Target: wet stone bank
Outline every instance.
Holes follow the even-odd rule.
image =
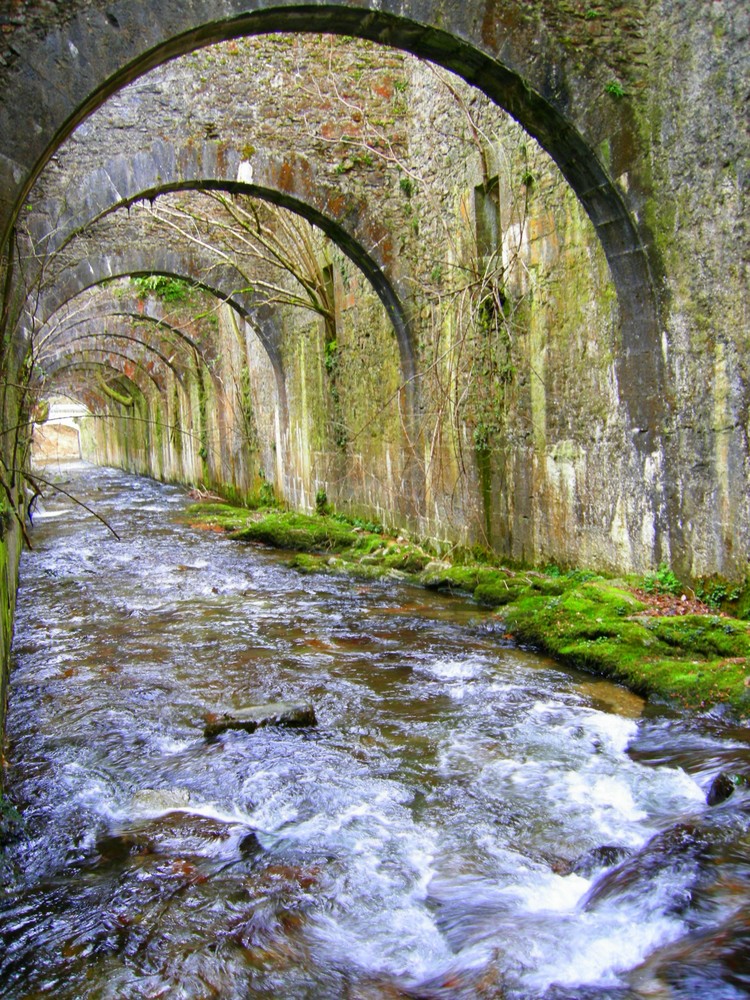
[[[36,518],[33,552],[24,556],[9,714],[9,793],[25,817],[21,835],[5,848],[0,906],[0,980],[6,997],[439,998],[742,998],[750,987],[750,799],[741,786],[706,798],[720,773],[749,774],[748,732],[709,716],[689,720],[648,704],[613,684],[557,665],[509,642],[477,604],[388,581],[299,574],[275,551],[192,530],[176,517],[188,503],[181,491],[110,470],[70,470],[68,488],[105,514],[123,541],[55,500]],[[289,701],[313,705],[317,725],[230,730],[205,738],[206,714],[231,715],[250,706]]]

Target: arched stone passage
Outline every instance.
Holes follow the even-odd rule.
[[[177,345],[181,345],[194,356],[196,352],[207,363],[213,356],[213,339],[206,339],[197,322],[175,313],[175,309],[161,301],[154,295],[143,297],[128,293],[127,286],[119,286],[116,291],[109,285],[99,285],[90,290],[87,297],[83,294],[70,300],[56,310],[36,336],[36,350],[43,350],[47,344],[71,328],[83,323],[104,326],[113,318],[118,322],[122,321],[141,326],[148,324],[154,327],[153,342],[161,342],[161,334]]]
[[[189,299],[182,306],[159,301],[154,295],[136,296],[124,284],[112,285],[109,277],[128,278],[144,264],[135,249],[120,259],[112,274],[112,257],[88,262],[84,287],[66,285],[74,295],[56,305],[50,297],[40,304],[40,315],[50,315],[34,339],[42,346],[36,359],[48,377],[44,388],[47,393],[74,364],[69,357],[71,350],[106,364],[107,358],[119,360],[119,365],[136,364],[154,382],[157,364],[175,377],[171,382],[161,377],[155,387],[139,382],[146,411],[135,416],[141,427],[137,446],[129,444],[128,427],[134,416],[124,409],[117,417],[118,436],[129,455],[133,471],[164,475],[190,482],[208,481],[209,475],[231,477],[237,430],[226,434],[220,406],[210,405],[209,412],[196,399],[223,400],[235,412],[238,386],[222,386],[220,334],[215,324],[189,314],[197,307],[205,316],[205,304]],[[226,306],[233,307],[244,322],[246,337],[258,338],[255,355],[264,357],[258,378],[268,384],[276,431],[276,438],[264,437],[262,447],[264,467],[270,471],[283,468],[289,417],[286,382],[280,357],[267,349],[268,340],[278,344],[274,308],[256,304],[250,294],[234,298],[228,289],[195,280],[194,274],[203,272],[172,256],[148,259],[145,273],[187,279]],[[160,444],[154,451],[154,435],[175,432],[182,443],[176,450]],[[134,345],[133,329],[153,331],[145,337],[148,355]],[[253,455],[237,457],[247,476],[253,476]],[[98,448],[107,444],[102,436],[97,436],[97,460],[115,460],[109,453]],[[176,357],[169,357],[165,341],[175,345]],[[210,453],[207,464],[200,451],[205,447]],[[266,340],[261,336],[260,323],[266,324]],[[45,357],[44,345],[51,347],[50,358]],[[104,406],[108,413],[112,406],[104,398]],[[236,424],[236,411],[227,422]],[[90,388],[98,400],[96,383]],[[82,345],[70,341],[82,336]]]
[[[47,331],[43,330],[36,338],[35,365],[43,374],[45,395],[68,369],[86,371],[77,364],[83,360],[119,360],[118,371],[128,373],[131,368],[150,376],[160,394],[163,413],[171,407],[179,413],[189,414],[191,386],[198,375],[199,380],[217,382],[212,366],[216,356],[213,330],[204,344],[168,320],[169,310],[155,299],[127,299],[110,288],[102,288],[82,305],[74,299],[57,311]],[[142,386],[146,397],[148,386]],[[171,381],[167,376],[168,371],[173,377]],[[100,404],[93,411],[99,413]]]
[[[114,351],[90,349],[92,350],[82,350],[70,357],[60,357],[48,363],[45,373],[53,386],[61,375],[91,371],[100,373],[106,371],[112,372],[128,381],[145,397],[154,392],[161,394],[164,388],[164,383],[157,375],[136,362],[131,356]]]
[[[142,393],[142,389],[137,382],[126,374],[122,367],[107,363],[100,363],[80,358],[66,366],[61,366],[54,372],[54,394],[68,395],[81,402],[93,413],[102,412],[110,399],[91,377],[95,373],[115,378],[131,394],[137,396]]]
[[[181,151],[165,153],[161,143],[131,158],[120,157],[83,179],[78,186],[81,197],[73,202],[65,216],[56,219],[53,227],[45,225],[55,206],[36,206],[36,241],[46,256],[51,257],[88,226],[114,211],[167,193],[187,191],[219,191],[258,198],[293,212],[316,226],[351,259],[372,285],[391,319],[401,353],[405,382],[411,380],[415,373],[414,353],[407,308],[409,289],[400,269],[393,245],[393,236],[374,216],[371,208],[361,199],[350,199],[337,190],[326,178],[320,178],[309,161],[290,155],[276,158],[253,156],[253,164],[243,161],[239,149],[225,149],[217,160],[215,147],[212,152],[210,165],[203,162],[195,146],[187,146]],[[238,181],[232,178],[255,176],[255,182]],[[118,177],[116,188],[112,182],[113,175]]]
[[[123,0],[114,15],[101,0],[91,0],[64,25],[47,26],[44,50],[25,37],[22,56],[6,72],[8,83],[26,107],[44,109],[44,123],[37,132],[20,126],[13,109],[3,108],[0,117],[0,164],[5,170],[10,196],[0,211],[6,231],[38,172],[63,138],[92,110],[123,85],[166,60],[210,43],[242,35],[284,31],[328,32],[363,37],[406,50],[453,70],[511,112],[554,158],[588,212],[607,255],[620,300],[623,323],[623,349],[618,368],[621,384],[639,389],[625,393],[634,430],[653,429],[662,408],[660,334],[646,228],[634,221],[644,193],[648,166],[627,105],[601,101],[607,71],[605,50],[602,64],[590,63],[582,75],[577,55],[566,48],[558,4],[484,1],[469,4],[434,0],[365,0],[357,4],[320,2],[313,7],[288,0],[258,0],[250,6],[237,0],[194,3],[187,6],[150,8],[146,16],[141,5]],[[618,59],[644,54],[638,23]],[[607,147],[609,169],[595,151]],[[627,174],[627,189],[612,179]]]
[[[202,357],[201,350],[194,340],[182,329],[162,319],[157,319],[134,308],[123,308],[113,303],[98,303],[98,307],[90,308],[83,313],[70,316],[61,316],[62,309],[56,314],[55,323],[49,331],[43,330],[37,339],[37,356],[42,358],[48,353],[53,353],[58,347],[81,329],[85,331],[84,336],[113,336],[109,323],[126,324],[127,328],[151,326],[153,330],[144,344],[159,352],[169,343],[179,352],[181,360],[188,351],[195,353]],[[174,365],[176,374],[179,368]]]
[[[142,470],[145,452],[151,453],[157,466],[164,465],[166,438],[176,434],[190,446],[191,430],[176,426],[170,421],[168,366],[159,371],[153,362],[146,361],[135,352],[117,351],[110,342],[107,348],[97,348],[95,340],[90,346],[79,344],[71,345],[71,351],[47,360],[45,366],[45,391],[48,396],[63,392],[84,403],[90,412],[87,419],[97,424],[102,421],[111,427],[120,428],[121,456],[134,471]],[[189,449],[183,475],[189,475],[195,449],[194,444]],[[179,410],[185,408],[187,397],[180,386]],[[97,459],[107,462],[109,455],[105,452],[97,454]]]
[[[27,321],[30,329],[33,323],[42,328],[52,320],[57,312],[83,291],[114,279],[143,275],[156,274],[186,280],[233,307],[255,330],[269,357],[275,374],[280,402],[284,411],[286,397],[283,372],[279,351],[279,337],[272,308],[267,305],[255,303],[251,295],[242,291],[245,281],[233,267],[216,268],[213,261],[194,253],[172,251],[161,248],[152,249],[131,245],[128,250],[117,256],[102,256],[83,260],[60,275],[60,279],[37,306],[36,315],[29,315]]]
[[[170,370],[179,384],[183,386],[185,375],[184,366],[176,365],[173,359],[165,354],[159,341],[154,338],[148,339],[136,333],[129,322],[123,321],[110,325],[104,330],[86,320],[81,320],[61,329],[58,336],[38,352],[36,359],[38,365],[46,371],[59,360],[93,349],[102,350],[102,344],[115,345],[122,354],[156,375],[159,366]],[[164,389],[164,379],[158,376],[160,392]]]
[[[69,399],[84,406],[94,416],[104,406],[105,398],[103,393],[95,391],[88,382],[83,385],[78,384],[74,377],[65,373],[58,373],[55,380],[55,395]]]
[[[195,359],[207,367],[216,357],[215,337],[199,327],[200,323],[179,315],[153,295],[143,298],[127,293],[127,286],[119,285],[116,290],[109,286],[101,286],[73,298],[58,309],[43,328],[36,334],[34,347],[36,360],[43,364],[44,358],[64,347],[74,336],[96,336],[103,340],[111,336],[127,337],[131,342],[142,341],[143,345],[168,362],[180,380]]]

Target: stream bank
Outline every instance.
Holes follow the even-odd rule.
[[[194,503],[184,515],[192,525],[226,531],[232,538],[295,552],[290,564],[302,572],[347,573],[366,578],[389,576],[439,591],[469,594],[482,606],[495,609],[509,636],[535,647],[565,663],[608,677],[647,697],[655,697],[691,710],[722,706],[743,724],[750,718],[750,624],[700,602],[691,591],[681,592],[677,580],[663,572],[641,580],[612,580],[584,570],[565,572],[520,570],[473,559],[471,553],[453,549],[437,556],[429,547],[406,538],[385,535],[379,525],[348,519],[323,508],[312,516],[268,506],[244,508],[216,500]],[[667,586],[676,593],[670,601]]]

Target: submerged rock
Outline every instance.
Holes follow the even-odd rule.
[[[664,877],[670,871],[686,872],[694,871],[696,879],[700,861],[709,854],[715,835],[697,824],[682,822],[653,837],[642,849],[602,875],[594,884],[581,902],[582,909],[587,910],[615,897],[633,899],[645,896],[654,891],[654,883],[660,880],[665,894],[664,908],[667,913],[680,913],[690,904],[690,887],[680,878],[674,879],[670,889]]]
[[[733,793],[735,789],[735,784],[731,777],[725,772],[720,772],[713,780],[710,785],[707,794],[706,799],[708,806],[715,806],[727,800]]]
[[[239,855],[247,859],[262,853],[263,848],[254,831],[241,824],[220,817],[177,809],[167,812],[153,819],[139,820],[126,829],[111,831],[97,840],[96,848],[103,861],[111,863],[124,862],[131,858],[149,855],[156,859],[170,859],[179,864],[198,865],[205,861],[216,862]]]
[[[238,849],[241,855],[246,857],[255,855],[261,853],[263,849],[255,833],[251,831],[242,837],[238,845]]]
[[[242,730],[251,733],[262,727],[271,726],[281,726],[291,728],[298,728],[315,726],[317,722],[313,707],[305,703],[278,702],[260,706],[254,706],[237,710],[232,713],[225,713],[220,716],[207,715],[203,732],[206,738],[212,738],[230,729]]]
[[[141,856],[153,853],[154,845],[150,838],[143,831],[129,831],[102,836],[96,842],[96,849],[103,861],[113,863],[121,862],[136,855]]]
[[[185,788],[159,789],[145,788],[137,791],[133,796],[131,805],[136,811],[161,813],[171,810],[182,808],[188,805],[190,801],[190,791]]]
[[[632,851],[626,847],[610,845],[605,845],[588,850],[574,862],[571,869],[574,874],[589,878],[600,868],[607,868],[620,863],[631,855]]]

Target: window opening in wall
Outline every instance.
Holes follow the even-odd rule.
[[[480,271],[485,270],[500,247],[501,233],[498,177],[494,176],[486,182],[475,187],[474,194],[475,236],[476,241],[477,261]]]
[[[336,337],[336,319],[335,296],[334,274],[333,263],[323,266],[322,271],[323,287],[325,300],[328,311],[326,318],[326,342],[335,341]]]

